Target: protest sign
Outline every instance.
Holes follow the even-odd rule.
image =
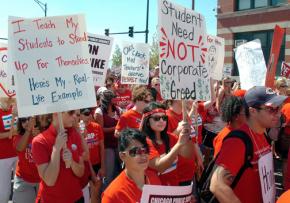
[[[281,65],[281,76],[284,77],[289,78],[290,72],[290,65],[289,65],[283,61]]]
[[[240,77],[241,89],[247,90],[254,86],[264,86],[265,84],[266,70],[266,66],[263,54],[261,47],[261,44],[259,39],[254,40],[241,45],[235,50],[235,58],[238,66]]]
[[[172,3],[166,0],[159,0],[158,6],[159,20],[158,24],[159,40],[159,60],[160,76],[161,94],[163,99],[175,99],[206,100],[204,101],[210,100],[210,75],[208,70],[207,55],[207,51],[205,18],[200,14],[191,10]]]
[[[8,65],[12,68],[15,78],[18,113],[20,117],[58,112],[95,106],[96,102],[89,56],[85,20],[83,15],[73,15],[69,16],[63,16],[29,19],[9,17],[8,28],[9,32]]]
[[[141,203],[149,203],[170,202],[189,203],[191,202],[192,194],[192,185],[186,186],[172,186],[144,185],[142,192]]]
[[[230,77],[232,74],[232,67],[231,66],[227,66],[223,68],[223,77]]]
[[[265,84],[266,87],[275,88],[274,86],[274,82],[276,74],[277,64],[279,56],[283,38],[285,31],[286,30],[282,28],[277,25],[276,24],[274,31],[271,48],[271,50],[268,63],[267,66],[267,70]]]
[[[275,195],[276,191],[275,186],[274,169],[273,162],[273,156],[272,152],[269,153],[263,156],[258,160],[259,174],[261,186],[261,189],[264,203],[275,203]]]
[[[224,43],[224,39],[220,37],[209,35],[207,36],[208,52],[208,61],[209,71],[212,79],[218,80],[222,80],[223,76],[224,57],[225,55]]]
[[[4,44],[0,43],[0,84],[0,97],[14,97],[15,95],[15,89],[13,79],[12,70],[8,68],[8,55],[7,44]]]
[[[122,55],[122,62],[121,79],[121,83],[124,84],[140,84],[147,85],[149,82],[149,46],[148,44],[140,43],[135,43],[123,42]]]
[[[108,63],[110,56],[112,48],[113,40],[113,38],[108,37],[99,35],[89,34],[88,38],[88,42],[90,57],[90,62],[92,70],[93,77],[93,81],[95,86],[104,86],[105,84],[106,75],[108,67]]]

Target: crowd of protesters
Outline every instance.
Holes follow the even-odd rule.
[[[254,87],[246,91],[240,89],[239,84],[228,77],[215,84],[212,101],[184,101],[186,112],[184,117],[182,102],[177,100],[163,100],[161,96],[158,69],[157,67],[149,85],[126,85],[121,83],[119,77],[109,74],[103,87],[96,89],[97,103],[95,107],[64,112],[17,119],[17,101],[13,98],[0,98],[0,203],[7,203],[10,197],[11,171],[15,171],[14,176],[12,202],[17,203],[61,203],[102,202],[106,203],[125,202],[140,202],[144,184],[171,186],[179,186],[192,185],[192,202],[200,202],[200,193],[197,189],[199,179],[211,160],[215,161],[216,166],[210,178],[210,191],[219,202],[231,202],[256,203],[263,202],[257,161],[266,154],[273,153],[273,157],[283,162],[283,186],[286,192],[290,187],[290,161],[288,161],[290,138],[290,102],[288,98],[290,91],[286,79],[278,79],[274,90],[264,87]],[[251,167],[247,167],[237,181],[238,172],[244,164],[246,147],[240,139],[228,135],[237,131],[243,131],[250,138],[253,149]],[[287,193],[278,201],[287,203]]]

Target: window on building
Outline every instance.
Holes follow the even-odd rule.
[[[268,62],[271,49],[272,40],[273,36],[273,30],[269,30],[265,31],[253,32],[240,33],[236,33],[234,37],[235,40],[242,40],[251,41],[255,39],[260,39],[263,53],[264,55],[266,65]],[[282,61],[284,61],[285,55],[285,38],[284,36],[282,43],[280,51],[280,53],[277,65],[277,70],[276,75],[280,75],[280,69]],[[234,60],[233,76],[237,76],[239,75],[237,65],[235,59]]]
[[[236,0],[237,9],[236,7],[236,9],[237,11],[246,10],[265,7],[271,6],[275,6],[279,4],[287,3],[287,0]]]

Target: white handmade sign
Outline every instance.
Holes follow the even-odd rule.
[[[238,66],[240,78],[241,88],[247,90],[254,86],[265,86],[266,70],[267,70],[266,65],[261,47],[261,44],[259,39],[257,39],[241,45],[235,50],[235,58]]]
[[[186,186],[172,186],[144,185],[142,192],[141,203],[165,202],[169,202],[190,203],[192,199],[192,185]]]
[[[273,160],[273,156],[272,152],[269,152],[269,153],[263,156],[258,160],[259,174],[261,186],[261,189],[264,203],[275,203],[275,193],[276,195],[275,182]]]
[[[149,45],[147,44],[141,43],[137,43],[123,42],[122,55],[122,62],[121,79],[121,83],[124,84],[140,84],[147,85],[149,81]]]
[[[113,38],[108,37],[99,35],[89,34],[88,38],[90,58],[90,62],[92,70],[93,77],[93,81],[95,86],[104,86],[108,67],[108,63],[110,56],[112,48],[113,40]]]
[[[15,88],[13,79],[12,70],[8,68],[8,55],[7,44],[1,43],[0,44],[0,97],[14,97],[15,95]]]
[[[208,52],[208,65],[210,74],[212,79],[218,80],[222,80],[223,76],[224,58],[225,54],[224,43],[224,39],[220,37],[209,35],[207,36]]]
[[[18,112],[20,117],[66,111],[71,110],[95,106],[96,102],[89,56],[85,20],[83,15],[72,15],[70,16],[64,16],[52,17],[29,19],[10,17],[8,22],[9,28],[9,42],[8,55],[9,57],[8,64],[12,69],[14,73],[16,86]]]
[[[160,74],[161,94],[163,99],[174,99],[178,100],[183,99],[196,100],[210,100],[210,75],[207,60],[207,51],[205,18],[200,14],[191,10],[175,4],[166,0],[158,0],[158,6],[159,20],[158,24],[159,40],[159,62]]]

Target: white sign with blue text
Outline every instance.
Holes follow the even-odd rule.
[[[69,16],[62,16],[30,19],[9,17],[8,27],[9,31],[9,44],[8,51],[9,59],[8,63],[14,72],[16,85],[18,113],[20,117],[66,111],[71,110],[95,106],[96,102],[89,54],[88,49],[88,37],[86,31],[86,25],[84,15],[71,15]]]

